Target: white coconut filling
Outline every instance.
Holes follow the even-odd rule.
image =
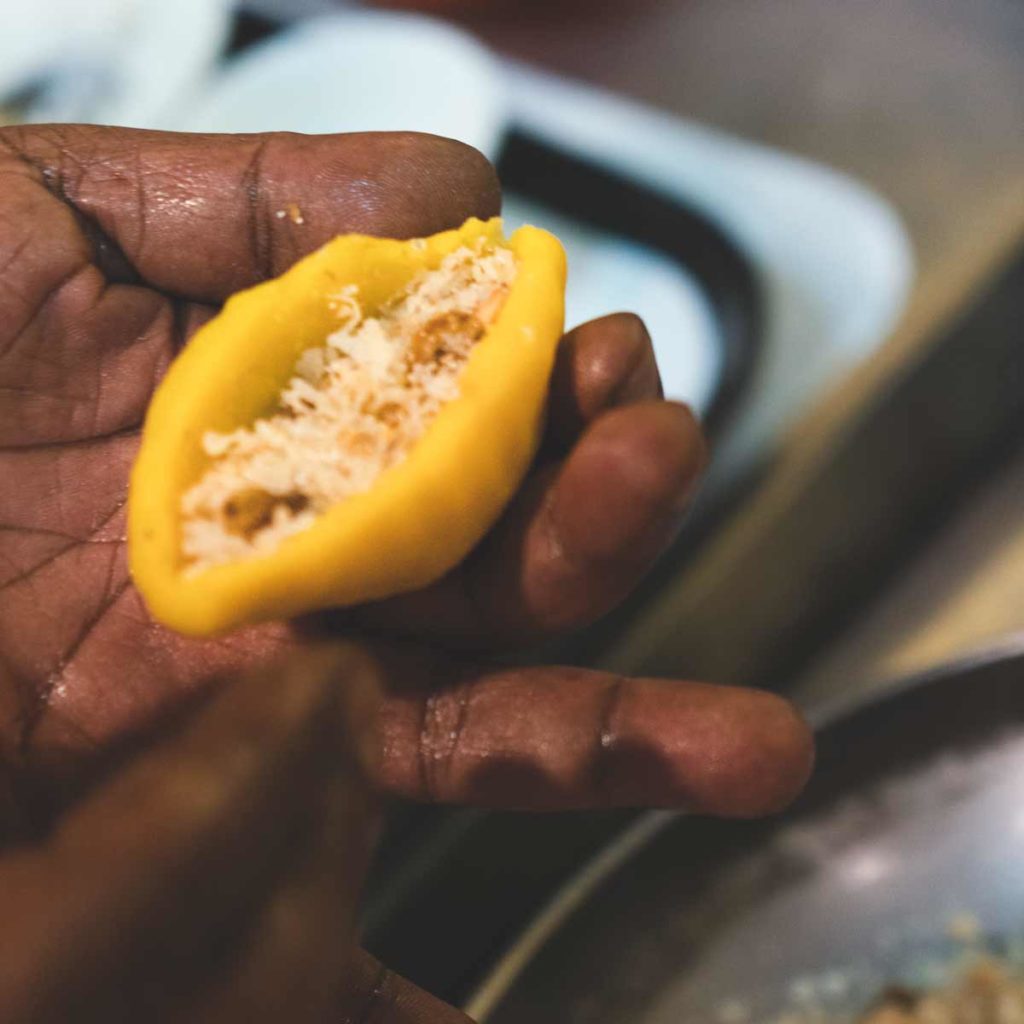
[[[402,293],[371,317],[364,314],[355,285],[329,300],[340,324],[322,345],[303,352],[273,414],[229,433],[208,432],[202,439],[203,451],[213,461],[200,479],[182,498],[182,550],[189,573],[274,550],[283,539],[308,527],[324,511],[371,488],[382,472],[402,461],[442,408],[459,394],[459,377],[471,351],[500,310],[516,274],[515,256],[505,247],[481,244],[478,248],[463,247],[446,256],[438,268],[417,274]]]

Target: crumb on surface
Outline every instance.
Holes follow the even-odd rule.
[[[944,983],[933,986],[911,987],[900,984],[892,984],[883,989],[874,1002],[860,1013],[841,1013],[830,1010],[812,1000],[776,1018],[772,1024],[905,1024],[1024,1024],[1024,975],[1009,962],[993,957],[973,956],[957,969],[953,969]],[[722,1024],[733,1024],[721,1017]]]
[[[955,941],[965,944],[977,943],[982,936],[982,926],[977,917],[968,913],[961,913],[952,917],[947,924],[947,935]]]

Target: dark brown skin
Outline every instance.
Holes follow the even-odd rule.
[[[507,515],[463,565],[430,589],[341,614],[251,628],[214,642],[181,638],[152,623],[127,574],[123,533],[127,477],[151,390],[180,346],[230,292],[273,275],[337,233],[356,231],[401,237],[427,234],[499,211],[499,190],[492,170],[477,153],[451,141],[412,135],[203,137],[72,126],[0,130],[0,836],[26,835],[60,821],[52,839],[1,857],[0,1014],[4,1020],[126,1019],[215,1020],[306,1020],[444,1021],[465,1019],[372,964],[343,937],[371,828],[367,789],[421,799],[531,808],[656,805],[749,816],[783,807],[804,784],[812,757],[808,730],[788,703],[768,694],[674,681],[630,680],[570,668],[497,669],[489,656],[595,620],[626,596],[675,533],[706,456],[690,411],[663,400],[650,341],[639,320],[625,313],[581,326],[564,338],[551,388],[548,432],[542,456]],[[375,659],[352,650],[300,660],[313,638],[340,631],[372,631]],[[244,670],[261,672],[255,681],[222,683]],[[267,669],[298,651],[300,663]],[[71,801],[105,778],[76,808]]]

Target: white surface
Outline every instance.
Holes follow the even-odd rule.
[[[89,53],[105,46],[113,28],[123,20],[128,3],[124,0],[96,0],[92,16],[77,29],[77,43],[72,35],[75,0],[41,0],[37,3],[10,2],[3,11],[3,31],[0,35],[0,96],[19,89],[74,51]]]
[[[674,261],[645,247],[603,234],[514,196],[505,197],[504,216],[509,230],[528,222],[555,232],[567,250],[569,274],[566,298],[566,322],[570,327],[611,312],[629,311],[641,314],[652,337],[667,397],[688,402],[698,414],[705,413],[714,395],[721,367],[721,348],[718,342],[718,325],[708,299],[699,284]]]
[[[516,66],[507,71],[512,118],[541,137],[676,196],[703,211],[738,241],[759,272],[768,302],[765,350],[742,415],[717,455],[720,472],[730,472],[763,454],[809,401],[883,342],[904,307],[913,274],[913,259],[908,238],[893,209],[872,192],[841,174],[777,151],[762,147],[563,79]],[[671,358],[666,348],[677,339],[655,336],[660,359]]]
[[[491,54],[469,35],[419,16],[360,12],[332,14],[305,20],[246,51],[229,63],[204,96],[179,118],[182,129],[206,131],[258,131],[287,130],[311,133],[364,131],[415,130],[459,139],[494,156],[505,125],[501,75]]]
[[[88,122],[140,127],[166,127],[169,110],[186,104],[193,91],[200,87],[226,44],[232,5],[231,0],[60,0],[13,0],[4,7],[0,47],[0,98],[26,86],[43,84],[43,92],[28,112],[27,120]]]

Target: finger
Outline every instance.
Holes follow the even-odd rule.
[[[382,718],[383,744],[382,783],[389,791],[414,799],[540,810],[630,806],[683,808],[695,812],[735,817],[755,816],[782,808],[799,792],[807,778],[814,753],[810,732],[792,705],[769,692],[654,679],[628,679],[571,667],[478,671],[439,689],[412,690],[387,698]]]
[[[567,450],[588,424],[609,408],[663,398],[663,393],[652,341],[642,320],[632,313],[618,313],[590,321],[569,332],[561,342],[552,375],[548,407],[548,445],[558,450]]]
[[[39,1021],[151,1019],[171,1006],[222,955],[224,944],[274,883],[322,803],[326,780],[336,771],[340,749],[365,762],[374,738],[367,720],[376,704],[370,664],[352,649],[313,655],[282,673],[269,672],[225,687],[178,738],[144,757],[80,807],[41,850],[13,855],[0,869],[0,891],[4,892],[5,927],[0,932],[0,1002],[11,1019]],[[346,746],[345,735],[364,739]]]
[[[401,238],[428,234],[457,225],[470,216],[497,214],[500,203],[496,174],[480,153],[456,141],[414,133],[369,133],[317,136],[277,133],[257,135],[197,135],[77,126],[7,128],[2,136],[17,155],[35,168],[44,183],[100,233],[100,238],[117,249],[138,276],[152,286],[191,299],[217,303],[236,290],[276,274],[338,233],[357,232]]]
[[[423,235],[460,224],[467,216],[496,214],[501,202],[493,170],[475,150],[449,140],[414,134],[202,136],[83,126],[30,126],[0,129],[0,176],[4,183],[3,229],[0,233],[0,413],[0,447],[22,447],[103,437],[139,425],[153,388],[192,329],[208,312],[165,295],[216,304],[234,291],[277,273],[336,234],[354,231],[393,236]]]
[[[386,968],[364,951],[357,950],[345,973],[338,1018],[348,1024],[472,1024],[469,1018],[460,1011],[444,1003]]]
[[[433,587],[358,610],[357,621],[443,639],[449,643],[473,647],[523,642],[590,623],[619,603],[641,579],[681,526],[689,499],[706,461],[706,450],[698,424],[686,406],[664,402],[647,402],[608,411],[591,424],[564,463],[535,475],[493,532],[459,569]]]
[[[218,1024],[292,1021],[307,1022],[335,1020],[339,988],[348,950],[354,948],[355,910],[375,831],[370,825],[374,803],[363,778],[343,771],[329,784],[322,818],[308,846],[289,878],[264,908],[251,933],[241,942],[234,966],[181,1017],[190,1024]]]

